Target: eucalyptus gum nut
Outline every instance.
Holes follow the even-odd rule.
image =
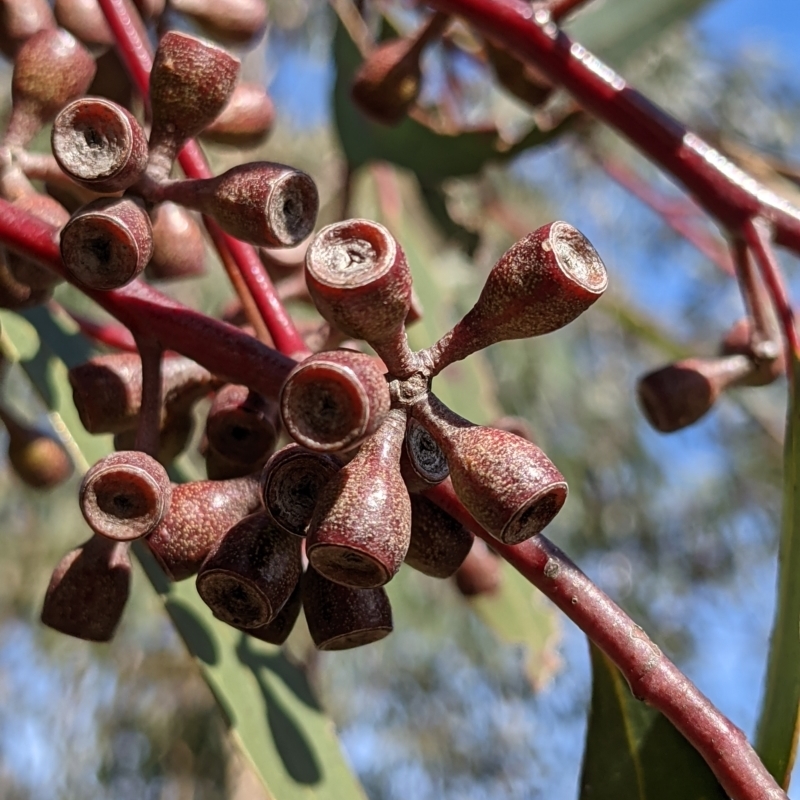
[[[152,150],[165,149],[166,158],[170,163],[184,141],[198,134],[217,117],[227,104],[233,92],[240,71],[240,62],[220,47],[196,37],[170,30],[161,39],[155,55],[150,77],[150,95],[153,117],[150,145]]]
[[[150,220],[141,203],[128,197],[118,198],[104,198],[94,201],[76,212],[61,232],[61,254],[65,265],[76,282],[87,288],[100,291],[107,291],[123,287],[137,277],[144,269],[153,254],[153,240]]]
[[[316,570],[327,578],[341,584],[357,588],[372,588],[384,585],[398,572],[408,549],[411,533],[411,507],[408,492],[400,474],[399,463],[405,425],[405,411],[395,410],[390,412],[380,429],[363,443],[356,456],[330,479],[323,489],[308,528],[306,550],[309,561]]]
[[[481,539],[475,538],[471,548],[466,558],[456,572],[454,577],[457,588],[466,598],[485,594],[493,594],[498,590],[501,582],[500,564],[499,557],[491,551]]]
[[[371,119],[384,125],[394,125],[400,122],[419,95],[421,84],[420,49],[414,40],[402,38],[390,41],[376,47],[359,67],[354,75],[351,95],[358,108]]]
[[[222,534],[242,518],[260,509],[260,497],[257,474],[229,480],[190,482],[173,486],[172,499],[169,511],[163,521],[146,540],[147,545],[171,580],[178,581],[190,577],[196,573],[212,548]]]
[[[182,411],[168,412],[159,433],[159,449],[155,456],[156,460],[167,468],[186,448],[192,436],[194,425],[194,421],[190,412]],[[116,433],[114,437],[114,448],[118,451],[135,449],[137,431],[136,427]]]
[[[126,109],[107,99],[96,97],[83,97],[67,105],[55,119],[51,136],[52,152],[62,170],[79,185],[101,193],[112,193],[125,190],[138,181],[147,164],[148,152],[146,135],[136,119]]]
[[[8,460],[15,474],[28,486],[39,489],[50,489],[62,483],[69,478],[73,471],[73,465],[63,446],[53,438],[22,424],[15,419],[4,409],[0,408],[0,418],[5,426],[8,434]]]
[[[0,49],[9,60],[13,61],[20,47],[36,33],[42,30],[56,28],[56,23],[52,11],[46,0],[4,0],[0,5]]]
[[[242,385],[228,384],[217,391],[207,416],[206,435],[209,443],[217,453],[231,460],[246,464],[253,464],[266,459],[274,450],[279,434],[279,414],[277,404]]]
[[[766,348],[758,348],[752,340],[752,327],[748,318],[744,318],[737,321],[728,332],[721,343],[720,351],[722,355],[744,355],[751,359],[753,365],[751,373],[739,381],[739,385],[756,386],[762,386],[773,382],[786,371],[785,362],[782,348],[778,342],[774,343],[774,348],[768,342]],[[774,351],[774,357],[765,357],[759,353],[757,349],[765,349]]]
[[[330,225],[320,231],[313,240],[306,254],[306,281],[313,300],[323,317],[350,337],[375,342],[386,341],[402,329],[411,306],[411,275],[403,250],[388,230],[380,224],[364,219],[353,219]]]
[[[318,193],[313,180],[305,173],[283,165],[270,162],[251,162],[230,169],[218,176],[206,179],[174,181],[159,188],[158,198],[173,201],[211,216],[228,233],[236,238],[264,247],[293,247],[301,243],[313,230],[319,207]]]
[[[431,501],[421,495],[411,495],[411,536],[405,563],[424,574],[437,578],[447,578],[454,574],[464,561],[471,549],[474,537],[464,526]]]
[[[647,374],[638,381],[637,394],[640,406],[651,425],[662,433],[674,432],[695,423],[709,411],[724,390],[743,381],[753,372],[753,362],[745,355],[730,355],[717,358],[693,358],[674,363]]]
[[[215,40],[229,44],[239,44],[246,43],[265,31],[267,16],[267,3],[263,0],[170,0],[170,5],[174,10],[191,18],[210,34]]]
[[[200,276],[205,274],[206,243],[202,231],[190,212],[174,203],[166,201],[157,205],[150,212],[153,235],[153,255],[146,268],[146,276],[153,280],[169,280]]]
[[[141,451],[122,451],[110,455],[100,460],[85,474],[80,488],[79,501],[84,518],[95,533],[117,541],[131,541],[148,535],[162,522],[170,507],[172,487],[164,467],[154,459]]]
[[[0,308],[15,310],[33,307],[47,302],[52,295],[52,288],[38,289],[33,289],[27,284],[16,279],[10,270],[8,264],[9,253],[0,248]]]
[[[317,649],[333,651],[349,649],[369,644],[384,638],[393,630],[391,607],[388,596],[383,588],[356,589],[340,585],[328,580],[310,567],[302,577],[302,594],[303,608],[310,633]]]
[[[67,375],[73,391],[73,400],[83,425],[89,433],[121,433],[136,426],[141,407],[142,393],[141,359],[137,353],[114,353],[94,357],[84,364],[71,368]],[[189,409],[192,404],[219,384],[220,380],[191,359],[172,353],[166,353],[161,360],[162,401],[168,410],[167,414]]]
[[[449,476],[449,469],[445,455],[434,439],[423,426],[412,418],[408,418],[400,465],[401,473],[409,492],[422,492],[444,481]]]
[[[301,541],[279,528],[265,511],[243,518],[222,535],[202,565],[197,576],[197,591],[216,617],[227,623],[240,628],[257,628],[273,620],[290,597],[302,574]]]
[[[276,114],[273,101],[261,85],[251,83],[241,83],[236,86],[229,102],[220,114],[202,133],[203,138],[223,144],[238,146],[253,146],[261,142],[272,129]]]
[[[40,620],[47,626],[67,635],[90,641],[105,642],[113,638],[128,598],[131,578],[131,566],[126,543],[112,541],[100,536],[94,536],[82,545],[68,553],[60,562],[53,573],[46,593]]]
[[[373,358],[353,350],[335,350],[313,354],[292,370],[281,391],[280,406],[284,426],[295,441],[309,449],[321,452],[333,452],[346,450],[358,445],[377,430],[390,409],[390,394],[384,375]]]
[[[59,26],[67,30],[86,45],[104,48],[114,46],[114,37],[97,0],[55,0],[53,8],[54,14]]]
[[[450,468],[450,476],[455,492],[466,508],[489,533],[507,544],[518,544],[543,530],[559,512],[566,499],[567,485],[562,475],[540,448],[518,436],[500,430],[472,424],[457,415],[431,394],[412,408],[412,413],[432,434],[444,452]]]
[[[593,304],[605,291],[607,284],[606,270],[597,252],[586,238],[570,224],[558,221],[541,227],[512,246],[498,261],[491,271],[476,305],[455,327],[430,349],[435,374],[448,364],[500,341],[543,335],[567,325]]]
[[[95,63],[90,53],[69,33],[62,29],[53,28],[39,31],[24,43],[17,54],[12,79],[12,112],[5,138],[5,145],[25,147],[40,128],[52,120],[64,105],[85,93],[95,74]]]
[[[296,444],[289,444],[274,454],[265,465],[261,475],[261,489],[264,506],[276,523],[286,531],[297,536],[305,536],[307,528],[324,487],[341,467],[340,462],[328,455],[310,451]]]
[[[218,452],[204,439],[201,443],[201,453],[204,459],[208,479],[214,481],[220,481],[247,476],[260,471],[268,459],[269,453],[264,454],[254,462],[245,462],[228,458]]]
[[[301,579],[297,583],[289,598],[274,618],[266,624],[253,628],[239,628],[254,638],[276,645],[281,645],[288,639],[298,619],[302,606]]]

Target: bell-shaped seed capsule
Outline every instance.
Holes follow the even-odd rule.
[[[35,34],[42,30],[56,28],[56,22],[47,0],[4,0],[0,5],[0,50],[10,62],[14,60],[20,47]]]
[[[61,233],[61,254],[65,265],[76,282],[89,289],[103,291],[117,289],[132,281],[142,272],[152,256],[153,240],[151,225],[148,215],[139,201],[126,197],[121,199],[102,198],[88,204],[74,214]]]
[[[376,431],[389,410],[390,400],[388,385],[374,358],[352,350],[335,350],[315,354],[301,362],[289,375],[282,389],[280,404],[284,426],[295,441],[312,450],[323,452],[335,452],[349,449],[356,446]]]
[[[140,356],[135,353],[114,353],[94,357],[87,362],[70,369],[68,375],[73,391],[73,400],[83,425],[89,433],[119,433],[137,426],[142,398],[142,373]],[[162,357],[162,397],[167,413],[186,410],[197,400],[212,390],[221,381],[197,363],[183,356],[169,353]]]
[[[62,29],[54,28],[40,31],[27,40],[20,49],[16,59],[12,79],[12,111],[4,142],[8,146],[25,147],[42,127],[53,119],[63,106],[86,92],[94,76],[96,68],[93,57],[71,34]]]
[[[114,36],[108,24],[100,6],[98,0],[55,0],[53,7],[54,14],[59,26],[67,30],[83,43],[91,47],[103,50],[114,45]]]
[[[283,644],[291,633],[296,623],[302,608],[302,594],[301,590],[302,578],[297,584],[291,595],[274,619],[264,625],[253,628],[239,628],[249,635],[262,641],[277,645]]]
[[[278,527],[265,511],[245,518],[233,526],[221,537],[200,568],[197,579],[197,591],[217,618],[238,628],[257,628],[273,620],[290,597],[302,574],[301,541]]]
[[[172,280],[199,276],[205,274],[205,262],[206,246],[202,231],[190,212],[172,202],[162,202],[150,211],[153,236],[153,255],[146,268],[146,277],[152,280]]]
[[[753,371],[753,362],[745,355],[732,355],[716,358],[691,358],[668,365],[646,375],[639,380],[637,390],[638,399],[645,416],[654,428],[663,433],[674,432],[695,423],[709,411],[724,390],[744,382]]]
[[[434,503],[421,495],[411,495],[411,537],[405,563],[424,574],[437,578],[447,578],[454,574],[465,560],[472,546],[474,536],[457,521]]]
[[[449,476],[449,469],[446,458],[442,450],[425,428],[412,418],[408,419],[400,465],[401,473],[409,492],[423,492],[444,481]]]
[[[153,199],[169,200],[213,217],[226,232],[237,238],[262,247],[292,247],[297,245],[311,233],[318,213],[319,201],[316,185],[307,174],[286,166],[269,162],[252,162],[231,169],[215,178],[175,181],[161,185]]]
[[[229,102],[218,117],[203,130],[202,137],[218,143],[242,147],[251,147],[263,141],[272,128],[275,120],[275,106],[269,95],[261,85],[250,83],[240,83],[236,87]]]
[[[13,310],[28,308],[46,303],[52,295],[52,288],[34,289],[28,284],[15,278],[8,265],[10,254],[0,248],[0,307]]]
[[[309,567],[302,579],[302,595],[303,607],[310,634],[317,648],[330,651],[350,649],[372,643],[384,638],[393,630],[391,607],[388,596],[383,588],[355,589],[330,581]]]
[[[207,478],[212,481],[220,481],[247,476],[259,472],[263,467],[269,455],[268,453],[254,462],[244,462],[228,458],[217,452],[204,436],[201,440],[199,448],[205,462]]]
[[[198,134],[217,117],[227,104],[234,89],[240,69],[240,62],[220,47],[193,36],[170,30],[160,40],[150,75],[150,94],[153,116],[150,144],[150,163],[156,178],[166,179],[179,149],[186,140]]]
[[[194,420],[190,410],[177,409],[167,411],[159,432],[158,450],[155,454],[156,460],[163,466],[168,467],[187,447],[191,439],[194,428]],[[115,451],[132,450],[136,448],[137,427],[115,433],[113,442]]]
[[[397,39],[381,44],[370,53],[355,73],[351,93],[356,104],[367,116],[377,122],[388,125],[395,125],[402,120],[419,95],[422,75],[420,60],[423,51],[427,44],[442,34],[450,21],[445,14],[435,14],[431,19],[414,37]]]
[[[42,622],[49,627],[67,635],[94,642],[106,642],[112,639],[122,615],[129,593],[131,577],[131,565],[128,553],[129,547],[126,543],[112,541],[101,536],[94,536],[82,545],[68,553],[60,562],[53,573],[46,594],[41,615]]]
[[[376,433],[363,443],[355,457],[325,485],[309,526],[306,548],[309,561],[316,570],[327,578],[343,585],[358,588],[371,588],[384,585],[397,573],[407,553],[411,534],[411,508],[408,492],[400,474],[399,463],[405,425],[405,411],[392,410]]]
[[[258,475],[227,480],[194,481],[173,486],[170,509],[165,518],[146,541],[149,548],[171,580],[179,581],[196,574],[205,559],[220,537],[231,527],[247,515],[255,513],[260,507]]]
[[[215,40],[229,44],[246,43],[265,30],[267,15],[267,4],[261,0],[171,0],[170,5],[172,9],[193,19]]]
[[[51,138],[53,154],[62,170],[77,183],[98,193],[114,193],[129,188],[140,178],[147,164],[148,155],[147,138],[138,121],[123,107],[103,98],[85,97],[72,102],[61,111],[54,122]]]
[[[279,434],[279,412],[277,404],[242,385],[228,384],[217,392],[207,416],[206,435],[211,446],[220,454],[231,460],[246,464],[263,463],[274,450]]]
[[[395,363],[407,360],[410,355],[403,327],[411,306],[411,275],[403,250],[388,230],[378,223],[363,219],[353,219],[327,226],[316,235],[306,254],[306,281],[313,300],[323,317],[350,337],[367,340],[385,361],[390,372],[396,374]]]
[[[455,582],[460,593],[466,597],[470,597],[488,594],[492,594],[498,590],[502,577],[500,570],[500,559],[481,539],[475,538],[471,550],[464,561],[455,573]]]
[[[265,465],[261,477],[261,487],[264,506],[278,525],[288,532],[297,536],[305,536],[307,528],[324,487],[342,466],[337,460],[328,455],[311,451],[296,444],[290,444],[275,453]]]
[[[431,433],[446,455],[454,490],[464,505],[481,525],[492,535],[507,544],[518,544],[543,530],[557,514],[566,500],[567,485],[562,475],[545,454],[535,445],[515,435],[499,430],[473,424],[455,414],[431,394],[414,406],[412,413]]]
[[[435,375],[449,364],[499,341],[537,336],[551,332],[567,325],[593,304],[605,291],[607,284],[606,270],[597,252],[586,238],[572,226],[564,222],[553,222],[538,229],[511,247],[500,259],[490,273],[477,303],[457,325],[428,351]]]
[[[0,419],[5,427],[8,435],[8,460],[15,474],[28,486],[39,489],[50,489],[62,483],[69,478],[73,470],[72,462],[61,444],[51,437],[23,424],[4,408],[0,407]]]
[[[172,487],[165,469],[153,458],[140,451],[122,451],[110,455],[97,462],[86,474],[80,487],[79,502],[84,518],[95,533],[117,541],[131,541],[148,535],[163,521],[170,507]]]

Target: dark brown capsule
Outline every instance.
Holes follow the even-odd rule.
[[[271,644],[280,645],[286,641],[294,628],[302,608],[302,595],[301,590],[302,580],[299,579],[291,595],[274,619],[264,625],[252,628],[239,628],[249,635],[257,639]]]
[[[408,551],[405,557],[405,563],[424,574],[437,578],[447,578],[454,574],[465,560],[472,546],[474,536],[457,521],[434,503],[421,495],[411,495],[411,536]]]
[[[191,212],[171,202],[162,202],[150,211],[153,236],[153,255],[146,268],[146,276],[152,280],[170,280],[196,277],[206,273],[205,264],[206,246],[202,231]]]
[[[471,550],[462,564],[455,573],[455,580],[458,590],[466,597],[472,597],[487,594],[494,594],[500,587],[502,576],[500,570],[501,566],[499,557],[489,549],[481,539],[475,538]]]

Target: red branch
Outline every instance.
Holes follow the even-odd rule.
[[[734,800],[788,800],[786,795],[768,772],[740,729],[731,723],[667,657],[636,623],[586,576],[563,552],[542,535],[538,535],[519,545],[513,546],[503,544],[486,532],[467,511],[456,496],[450,482],[446,482],[425,493],[466,527],[485,541],[564,612],[616,665],[624,675],[636,697],[664,714],[697,750],[709,765],[727,794]]]
[[[546,12],[534,14],[529,4],[520,0],[426,0],[434,8],[463,18],[484,34],[502,43],[517,57],[541,71],[556,84],[564,87],[589,112],[628,139],[640,151],[685,186],[707,213],[731,235],[737,235],[745,221],[755,216],[763,217],[774,225],[776,242],[800,254],[800,211],[740,169],[702,139],[630,86],[609,67],[558,28]]]
[[[193,359],[213,373],[237,383],[244,384],[272,399],[277,399],[284,380],[296,363],[293,359],[272,349],[231,325],[213,319],[173,300],[138,279],[123,288],[106,292],[95,291],[79,287],[84,293],[130,329],[132,333],[155,338],[164,349],[171,349]],[[0,199],[0,241],[10,249],[51,269],[66,280],[72,280],[62,263],[57,243],[58,229]]]
[[[234,260],[278,350],[286,354],[306,356],[309,352],[293,321],[283,306],[270,279],[266,273],[254,248],[231,237],[213,224],[208,230],[223,262]],[[147,101],[149,90],[149,75],[152,64],[152,54],[137,19],[131,14],[125,0],[98,0],[115,37],[120,56],[133,82],[143,99]],[[213,174],[202,151],[195,141],[189,141],[179,153],[178,161],[186,176],[193,179],[211,178]]]

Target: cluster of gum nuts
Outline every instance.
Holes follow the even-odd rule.
[[[131,448],[137,420],[145,406],[141,361],[128,354],[102,356],[70,373],[76,405],[89,432],[114,432],[119,450],[91,467],[80,487],[80,506],[94,536],[63,558],[51,577],[42,612],[43,622],[58,630],[93,641],[112,638],[129,594],[131,541],[142,539],[173,581],[196,575],[198,592],[218,619],[271,643],[285,641],[302,608],[313,640],[320,649],[342,649],[376,641],[392,630],[391,611],[384,587],[404,562],[434,577],[452,576],[471,552],[474,536],[424,495],[445,480],[478,524],[503,543],[515,545],[540,532],[562,508],[568,490],[562,475],[537,445],[509,431],[472,424],[445,407],[431,391],[431,381],[450,364],[499,341],[546,334],[571,322],[601,296],[608,280],[601,259],[583,235],[563,221],[543,226],[510,248],[495,265],[474,308],[432,347],[412,353],[404,329],[412,304],[411,276],[401,247],[383,226],[367,220],[350,220],[323,228],[308,246],[304,269],[308,292],[324,319],[344,336],[368,342],[378,357],[347,348],[318,352],[302,360],[270,398],[231,384],[177,355],[162,358],[161,451],[156,458]],[[222,49],[173,31],[161,39],[151,75],[152,126],[148,137],[129,111],[104,98],[76,98],[63,107],[53,125],[52,145],[57,164],[73,182],[93,192],[110,193],[75,211],[61,231],[61,257],[75,282],[97,292],[121,287],[140,275],[153,254],[151,214],[165,200],[208,214],[230,235],[263,247],[292,247],[309,236],[319,206],[314,182],[302,172],[269,162],[249,163],[208,180],[171,180],[169,174],[180,147],[217,117],[233,93],[239,63]],[[209,480],[173,486],[164,467],[188,439],[193,403],[211,391],[216,392],[205,429]],[[282,427],[294,441],[274,452]]]

